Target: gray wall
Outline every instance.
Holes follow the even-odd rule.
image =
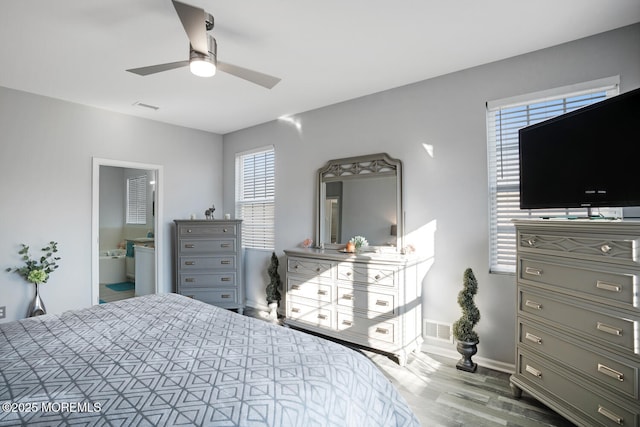
[[[329,159],[384,152],[404,161],[405,204],[408,240],[421,250],[433,253],[432,265],[423,283],[423,317],[448,323],[457,319],[460,314],[456,301],[465,267],[473,267],[479,282],[479,293],[475,299],[483,317],[477,328],[481,339],[478,357],[506,367],[514,363],[515,288],[513,275],[489,275],[487,159],[485,103],[489,101],[611,76],[620,75],[621,92],[640,87],[640,24],[547,49],[443,76],[294,116],[301,124],[300,131],[285,121],[276,121],[224,135],[224,198],[226,206],[232,206],[234,198],[234,153],[273,143],[276,151],[276,253],[282,258],[284,249],[299,245],[304,238],[313,236],[316,207],[316,170]],[[255,304],[263,304],[266,279],[267,253],[255,252],[246,257],[248,294]],[[432,146],[433,156],[426,152],[424,144]]]
[[[172,289],[172,219],[187,218],[192,211],[202,217],[205,209],[213,202],[222,206],[222,136],[117,114],[0,87],[0,219],[0,306],[7,306],[7,320],[24,318],[33,290],[19,275],[3,271],[8,267],[23,266],[17,252],[21,242],[34,248],[32,255],[40,255],[39,249],[50,240],[58,241],[61,256],[60,267],[42,288],[42,296],[49,312],[55,313],[91,305],[91,261],[92,157],[158,165],[164,166],[164,232],[165,258],[162,264],[166,283],[160,284],[160,289]]]

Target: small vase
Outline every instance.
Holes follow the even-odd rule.
[[[457,341],[457,350],[463,357],[457,362],[456,367],[457,369],[469,372],[475,372],[477,368],[477,364],[472,361],[471,357],[477,353],[477,341]]]
[[[29,307],[27,315],[29,317],[33,317],[46,314],[46,309],[43,301],[40,296],[39,287],[39,283],[34,283],[35,287],[35,294],[33,299]]]

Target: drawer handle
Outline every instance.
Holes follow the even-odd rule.
[[[192,229],[187,229],[187,231],[186,229],[187,233],[192,233]]]
[[[539,378],[542,378],[542,372],[537,369],[536,369],[529,365],[526,365],[525,371]]]
[[[603,332],[618,336],[622,336],[623,332],[621,329],[612,326],[599,322],[597,322],[597,329]]]
[[[541,276],[542,272],[542,270],[536,268],[530,267],[526,267],[525,269],[525,273],[528,274],[537,276]]]
[[[349,320],[344,320],[343,319],[342,324],[348,326],[352,326],[353,322]]]
[[[323,314],[318,314],[317,317],[318,319],[323,320],[327,319],[327,316]]]
[[[377,300],[376,303],[376,305],[383,306],[388,306],[390,302],[382,300]]]
[[[300,267],[299,266],[297,263],[293,268],[296,270]]]
[[[380,275],[377,275],[373,278],[377,281],[378,280],[380,280],[381,276]]]
[[[315,270],[316,272],[320,272],[321,270],[320,266],[319,268],[318,266]]]
[[[229,294],[222,294],[221,297],[222,299],[226,299],[231,298],[231,295]]]
[[[188,277],[190,278],[185,278],[185,282],[187,282],[191,283],[195,282],[195,278],[194,278]]]
[[[230,243],[222,243],[221,246],[223,248],[229,248],[231,246]]]
[[[612,249],[612,247],[607,244],[605,244],[601,246],[600,249],[601,250],[603,254],[605,254],[609,253]]]
[[[291,288],[293,290],[300,290],[300,285],[294,284],[296,285],[292,285]]]
[[[613,284],[597,280],[596,287],[599,289],[605,290],[613,292],[621,292],[621,286],[616,284]]]
[[[624,419],[616,414],[600,405],[598,407],[598,413],[600,414],[619,425],[623,425],[624,423]]]
[[[526,306],[537,310],[541,310],[542,309],[542,305],[534,301],[528,300],[525,303]]]
[[[229,229],[225,228],[223,230],[224,233],[228,232],[228,230]]]
[[[291,311],[294,313],[299,313],[300,311],[300,309],[295,307],[291,308]]]
[[[351,276],[352,274],[350,271],[346,273],[346,276]]]
[[[353,294],[343,294],[342,299],[351,300],[353,299]]]
[[[195,244],[185,244],[184,247],[188,249],[193,248],[195,248]]]
[[[624,375],[621,373],[613,369],[606,366],[607,365],[598,364],[597,370],[601,373],[616,379],[622,382],[624,381]]]
[[[230,282],[231,280],[231,278],[229,277],[222,277],[221,280],[223,282]]]
[[[528,332],[525,335],[525,339],[526,339],[533,342],[537,344],[542,344],[542,339],[539,337]]]
[[[323,296],[327,295],[327,291],[323,290],[319,290],[318,289],[317,294]]]
[[[195,265],[195,261],[185,261],[185,265]]]
[[[389,335],[387,334],[389,334],[389,330],[384,328],[376,328],[376,333],[383,334]]]
[[[531,247],[533,247],[534,246],[536,242],[535,238],[530,238],[525,242]]]
[[[227,265],[231,264],[231,261],[229,260],[222,260],[221,263],[223,265]]]

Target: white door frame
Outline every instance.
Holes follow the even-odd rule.
[[[155,289],[156,294],[159,288],[159,284],[163,283],[163,270],[160,266],[160,262],[163,258],[164,249],[163,206],[163,166],[159,165],[92,157],[92,215],[91,250],[92,254],[91,283],[91,305],[99,304],[99,211],[100,189],[100,166],[109,166],[136,169],[154,170],[156,174],[155,199],[154,231],[155,241],[155,268],[156,272]]]

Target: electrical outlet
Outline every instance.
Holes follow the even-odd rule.
[[[6,317],[6,306],[0,306],[0,319],[2,319]]]

